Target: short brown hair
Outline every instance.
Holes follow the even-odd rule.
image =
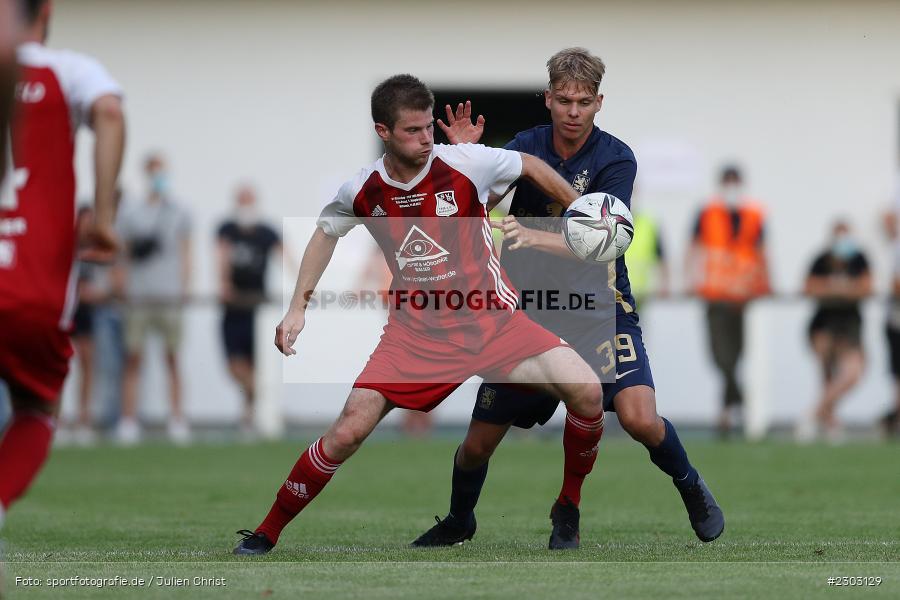
[[[396,123],[399,110],[406,109],[423,111],[432,109],[434,105],[434,97],[432,93],[422,81],[410,74],[402,74],[393,76],[382,82],[373,91],[371,99],[371,109],[373,121],[377,123],[382,123],[392,130]]]
[[[27,25],[31,25],[36,21],[42,8],[47,2],[47,0],[26,0],[21,3],[23,16]]]
[[[595,94],[599,92],[599,86],[605,73],[605,65],[600,58],[591,54],[587,49],[580,47],[573,47],[561,50],[552,56],[547,62],[550,88],[560,84],[564,85],[570,82],[583,86]]]

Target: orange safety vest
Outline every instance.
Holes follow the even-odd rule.
[[[703,298],[714,301],[745,301],[768,293],[769,285],[765,265],[764,255],[760,246],[764,217],[762,209],[757,203],[746,203],[739,207],[739,230],[735,233],[729,206],[720,198],[715,196],[701,214],[699,235],[697,239],[703,250],[702,277],[696,292]]]

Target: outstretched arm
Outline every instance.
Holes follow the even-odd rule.
[[[566,245],[562,236],[558,233],[525,227],[519,223],[515,217],[510,215],[499,221],[491,221],[492,227],[502,230],[505,241],[513,242],[506,248],[513,251],[522,248],[533,248],[559,256],[578,260]],[[547,195],[567,208],[579,195],[561,176],[542,160],[528,154],[522,153],[522,177],[528,179]]]
[[[322,228],[317,228],[307,246],[302,259],[298,276],[290,306],[283,320],[276,328],[275,345],[286,357],[297,353],[293,346],[305,324],[305,311],[316,286],[330,261],[339,238],[327,235]]]
[[[522,176],[530,181],[546,195],[566,208],[579,197],[578,192],[551,167],[544,161],[530,154],[520,153],[522,158]]]

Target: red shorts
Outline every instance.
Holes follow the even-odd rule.
[[[67,333],[60,330],[58,322],[43,315],[31,315],[26,311],[0,311],[0,379],[6,383],[13,395],[25,395],[35,397],[50,403],[58,401],[68,370],[73,350]]]
[[[370,389],[380,392],[387,400],[400,407],[427,412],[437,406],[470,376],[487,374],[505,377],[523,360],[566,344],[562,339],[532,321],[522,311],[517,311],[487,343],[479,353],[474,353],[416,333],[401,325],[390,323],[386,326],[380,342],[352,387]]]

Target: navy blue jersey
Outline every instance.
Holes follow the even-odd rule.
[[[564,160],[555,152],[552,142],[552,125],[543,125],[518,133],[506,148],[534,155],[548,163],[581,194],[605,192],[620,198],[629,208],[637,167],[633,152],[626,144],[595,126],[585,145],[571,158]],[[617,317],[634,312],[635,303],[631,293],[624,257],[609,265],[609,272],[601,266],[561,257],[530,248],[502,252],[502,263],[517,289],[546,289],[549,283],[559,290],[603,296],[602,292],[614,281]],[[562,207],[524,179],[519,179],[509,213],[516,216],[524,226],[560,232]],[[588,311],[570,312],[536,311],[528,314],[542,325],[563,337],[570,333],[578,333],[603,318],[606,311]]]

